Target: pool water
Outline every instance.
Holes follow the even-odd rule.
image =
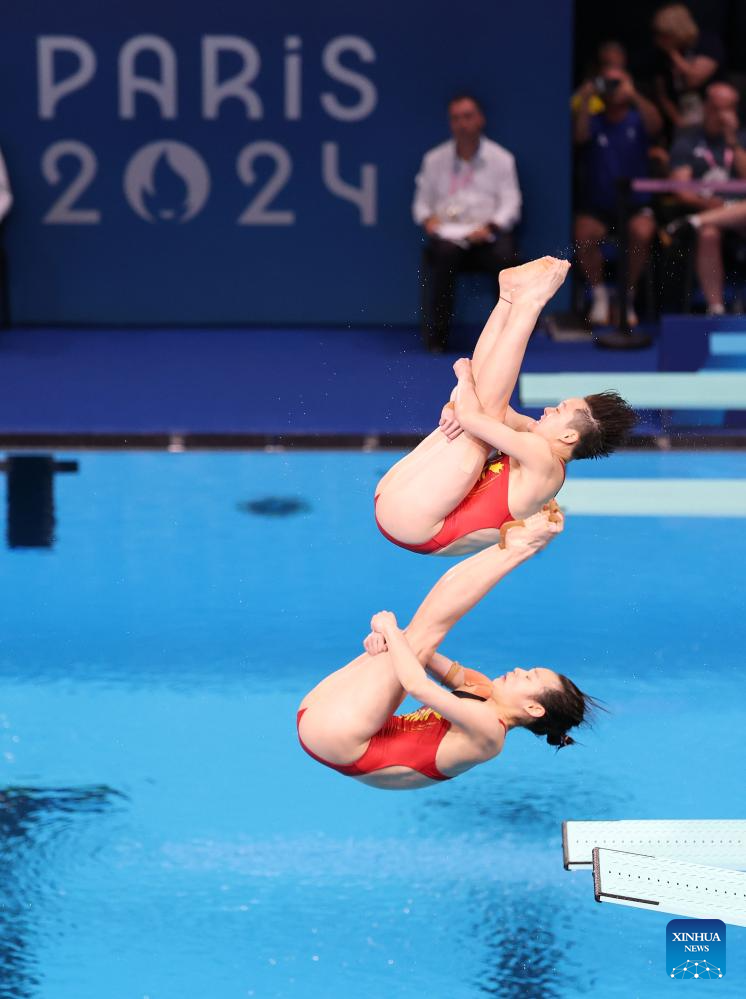
[[[297,746],[294,725],[298,700],[316,681],[357,654],[372,612],[387,606],[405,620],[450,561],[416,556],[385,543],[372,522],[372,488],[395,453],[77,454],[78,472],[54,477],[55,541],[50,549],[5,549],[0,565],[3,599],[0,662],[0,996],[4,999],[236,999],[247,996],[310,999],[476,999],[480,997],[659,997],[675,988],[665,974],[665,927],[670,915],[594,903],[590,873],[563,871],[560,832],[563,818],[746,818],[743,575],[746,547],[743,517],[569,515],[565,536],[502,584],[453,631],[443,650],[494,675],[516,665],[548,665],[568,674],[610,707],[577,746],[557,754],[526,732],[514,732],[501,758],[441,786],[406,794],[378,792],[313,763]],[[708,479],[713,497],[746,474],[745,453],[626,454],[572,471],[576,477],[633,480]],[[726,977],[716,985],[719,997],[746,995],[746,929],[729,926]]]

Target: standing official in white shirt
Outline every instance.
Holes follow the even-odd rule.
[[[522,199],[513,155],[501,146],[483,136],[485,120],[480,103],[472,95],[457,95],[448,104],[449,122],[453,138],[426,153],[416,180],[416,190],[412,209],[415,222],[422,226],[427,236],[422,269],[422,302],[423,340],[430,351],[441,352],[446,349],[452,312],[456,274],[461,271],[484,271],[497,277],[501,269],[515,262],[513,230],[520,218]]]

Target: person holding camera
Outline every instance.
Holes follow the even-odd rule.
[[[583,84],[578,92],[580,96],[574,115],[574,140],[579,150],[580,183],[574,230],[578,262],[591,291],[591,306],[588,317],[590,324],[604,325],[609,323],[609,294],[603,280],[603,258],[599,244],[616,226],[618,210],[618,183],[620,179],[647,176],[649,172],[649,140],[660,132],[663,120],[655,105],[637,90],[629,74],[622,69],[609,67]],[[646,264],[656,229],[654,218],[645,196],[633,195],[635,207],[628,224],[629,272],[632,302],[637,283]],[[631,305],[626,320],[632,327],[639,321]],[[592,107],[601,98],[605,110],[592,115]]]
[[[627,71],[628,67],[627,51],[621,42],[610,39],[601,43],[598,47],[584,74],[586,80],[598,77],[607,69],[619,69]],[[585,81],[573,94],[571,100],[571,109],[574,115],[580,108],[581,104],[586,103],[589,113],[593,115],[604,112],[605,104],[601,97],[594,93],[588,101],[584,93]]]

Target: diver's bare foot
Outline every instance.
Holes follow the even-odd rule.
[[[500,273],[501,295],[503,291],[502,281],[505,274],[505,295],[514,304],[524,303],[541,308],[551,299],[563,283],[571,266],[568,261],[550,257],[544,257],[517,268],[509,269]]]
[[[551,265],[554,258],[545,256],[514,267],[506,268],[500,271],[499,278],[500,295],[511,302],[514,293],[529,285],[537,277]]]
[[[460,358],[454,363],[453,368],[454,372],[459,379],[464,379],[468,381],[473,381],[472,368],[471,360],[467,358]]]
[[[513,303],[525,302],[540,308],[547,304],[564,282],[571,266],[568,260],[549,258],[549,263],[544,268],[536,273],[532,282],[516,290],[513,294]]]

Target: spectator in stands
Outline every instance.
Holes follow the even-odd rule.
[[[594,58],[590,64],[587,79],[594,79],[608,69],[616,69],[627,71],[627,53],[625,48],[620,42],[609,40],[600,44]],[[603,99],[595,92],[588,102],[588,110],[591,115],[604,112],[605,106]],[[584,101],[583,85],[574,92],[571,102],[571,108],[573,113],[577,112]]]
[[[719,181],[746,178],[746,131],[740,128],[738,115],[739,93],[727,83],[713,83],[706,89],[703,127],[682,134],[671,149],[671,178],[677,180]],[[666,232],[671,238],[687,227],[694,228],[697,238],[696,271],[706,302],[708,314],[723,314],[724,271],[722,250],[723,232],[746,230],[746,215],[743,202],[728,201],[727,195],[706,191],[706,183],[698,193],[682,192],[677,195],[681,204],[689,209],[689,215],[668,225]]]
[[[12,205],[13,199],[7,172],[4,160],[0,151],[0,324],[7,327],[10,323],[6,252],[5,254],[3,235],[4,220]]]
[[[674,133],[683,128],[701,126],[703,119],[703,100],[705,87],[719,76],[724,59],[723,44],[716,35],[700,31],[689,9],[684,4],[669,4],[659,9],[653,19],[653,33],[655,43],[660,52],[655,82],[657,100],[667,120],[669,132]]]
[[[618,212],[618,183],[620,179],[647,176],[649,139],[661,130],[662,119],[654,104],[639,93],[628,73],[621,69],[607,68],[595,79],[586,81],[579,90],[582,99],[574,116],[574,139],[579,148],[581,181],[575,223],[578,262],[591,291],[592,300],[588,320],[595,325],[609,324],[609,295],[603,279],[603,259],[599,243],[615,228]],[[653,216],[644,196],[634,195],[636,209],[629,221],[630,284],[633,291],[646,264],[656,227]],[[602,113],[591,115],[591,102],[600,96],[606,106]],[[634,307],[629,307],[627,321],[632,326],[638,322]]]
[[[0,224],[4,219],[12,205],[13,200],[8,176],[4,160],[0,151]]]
[[[484,136],[485,117],[479,101],[471,95],[459,94],[448,105],[449,123],[453,138],[426,153],[416,180],[416,190],[412,208],[414,220],[423,227],[427,240],[423,255],[422,280],[423,340],[431,352],[443,352],[447,346],[457,273],[463,270],[485,271],[494,277],[496,290],[499,271],[515,262],[514,228],[520,218],[521,196],[514,157],[509,151]]]
[[[627,71],[627,53],[625,48],[620,42],[613,40],[608,40],[599,45],[597,53],[597,71],[600,73],[607,69],[616,69]]]

